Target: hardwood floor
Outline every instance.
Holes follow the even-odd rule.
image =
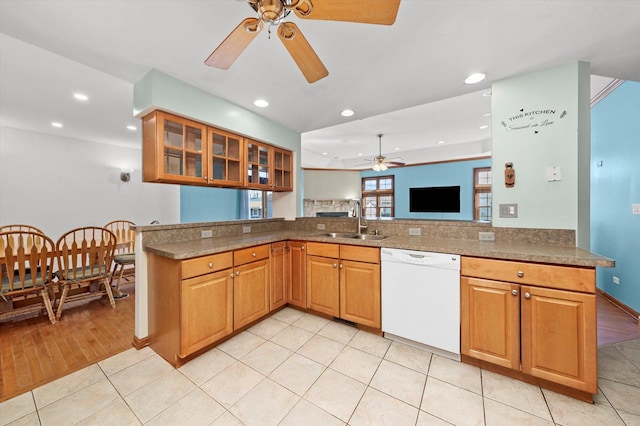
[[[117,300],[115,310],[111,306],[107,298],[80,301],[66,305],[60,321],[52,325],[45,315],[17,320],[4,318],[0,324],[0,402],[20,394],[119,353],[131,347],[134,334],[134,283],[121,285],[122,291],[131,294],[128,298]]]
[[[631,316],[605,298],[598,294],[597,299],[597,308],[598,328],[597,333],[598,343],[598,347],[605,346],[616,343],[629,340],[640,339],[640,331],[638,328],[638,322]]]
[[[122,285],[122,290],[130,294],[128,298],[117,301],[116,309],[111,308],[106,298],[84,302],[79,302],[78,306],[66,308],[60,322],[53,326],[44,315],[19,321],[10,321],[0,322],[0,402],[78,370],[130,348],[134,332],[134,284]],[[627,340],[640,339],[637,322],[633,318],[605,299],[598,295],[598,346],[603,346]]]

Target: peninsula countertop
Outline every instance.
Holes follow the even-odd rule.
[[[435,238],[424,236],[391,235],[381,240],[361,240],[350,238],[340,238],[330,237],[324,232],[276,231],[261,233],[250,233],[226,237],[206,238],[178,242],[162,243],[151,243],[144,246],[144,250],[169,258],[181,260],[286,240],[309,241],[342,244],[448,253],[467,256],[583,267],[615,267],[615,261],[579,248],[543,245],[515,244],[504,242],[491,242],[475,240]]]

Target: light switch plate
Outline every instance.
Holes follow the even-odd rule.
[[[243,233],[250,233],[251,231],[251,226],[243,226]]]
[[[499,217],[502,218],[517,218],[518,216],[518,210],[517,205],[518,204],[515,203],[511,204],[499,204]]]
[[[632,214],[639,215],[640,213],[640,204],[632,204]]]
[[[212,238],[213,234],[212,230],[202,230],[201,233],[201,238]]]
[[[324,230],[326,229],[325,224],[321,223],[320,223],[318,224],[317,225],[317,230]]]

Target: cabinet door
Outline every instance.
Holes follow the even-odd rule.
[[[233,289],[234,299],[234,330],[238,329],[260,318],[269,313],[269,301],[270,297],[269,292],[269,263],[268,259],[258,261],[246,264],[235,268]]]
[[[288,247],[286,242],[271,243],[270,262],[271,277],[270,284],[270,310],[273,310],[286,304],[287,300],[287,290],[289,279],[289,266]]]
[[[516,370],[520,370],[520,351],[519,290],[518,285],[514,284],[466,277],[461,277],[461,353],[465,355]]]
[[[339,283],[338,260],[334,259],[307,255],[307,307],[313,310],[330,315],[335,317],[339,317]]]
[[[339,266],[340,274],[340,318],[355,322],[360,324],[377,328],[381,328],[381,299],[380,276],[380,265],[367,263],[342,260]]]
[[[231,279],[232,269],[222,271],[184,280],[181,284],[181,347],[180,356],[184,357],[224,337],[233,331],[233,280]]]
[[[596,295],[535,287],[521,286],[522,330],[522,372],[591,393],[597,393],[597,359],[596,322]]]
[[[243,185],[244,181],[244,147],[243,138],[237,135],[213,128],[209,127],[207,131],[208,165],[209,174],[208,178],[208,182],[213,185],[229,187],[238,187]]]
[[[183,118],[159,111],[155,112],[144,118],[143,133],[143,148],[146,152],[143,156],[143,178],[146,182],[152,175],[156,175],[154,181],[201,185],[206,184],[207,180],[205,149],[204,141],[206,136],[206,126]],[[146,153],[147,149],[152,154]]]
[[[247,161],[247,175],[246,186],[250,188],[261,189],[272,189],[272,184],[271,149],[273,148],[266,144],[247,139],[246,141]]]
[[[277,148],[273,148],[273,191],[293,191],[292,157],[292,153],[293,152]]]
[[[290,280],[288,288],[288,303],[303,308],[307,308],[306,279],[306,268],[307,264],[306,253],[306,246],[304,242],[294,241],[289,241],[290,273]]]

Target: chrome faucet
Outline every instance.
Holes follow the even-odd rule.
[[[366,219],[362,217],[362,209],[361,200],[359,199],[354,199],[354,200],[356,204],[356,215],[358,219],[358,226],[357,233],[360,234],[365,230],[368,228],[368,224],[366,223]],[[364,223],[363,225],[363,221],[364,219]]]

